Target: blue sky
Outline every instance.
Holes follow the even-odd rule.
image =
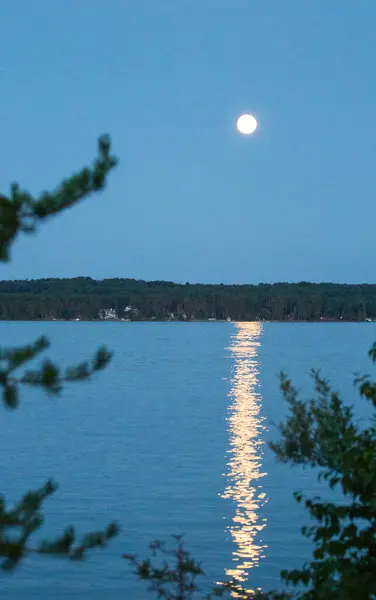
[[[314,281],[375,282],[376,168],[376,82],[373,63],[376,53],[376,0],[311,1],[293,0],[76,0],[15,0],[0,3],[1,38],[0,43],[0,129],[1,133],[0,190],[5,193],[14,179],[34,193],[53,186],[94,157],[97,135],[109,132],[120,163],[105,192],[43,225],[36,237],[23,238],[15,244],[11,264],[2,268],[2,278],[63,277],[85,275],[98,278],[113,277],[235,283],[309,280]],[[236,117],[243,112],[251,112],[259,119],[259,128],[254,136],[242,137],[235,130]]]

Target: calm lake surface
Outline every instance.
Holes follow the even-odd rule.
[[[139,599],[148,597],[143,584],[136,581],[127,563],[118,556],[127,551],[146,556],[148,543],[154,538],[167,539],[170,534],[185,533],[187,547],[201,560],[208,575],[208,583],[232,576],[252,588],[270,589],[279,585],[279,570],[288,567],[300,567],[309,552],[309,545],[300,537],[299,528],[308,519],[291,495],[297,488],[313,495],[321,493],[314,473],[277,464],[266,443],[277,435],[275,427],[287,411],[279,390],[278,373],[284,369],[308,398],[313,395],[309,369],[319,367],[348,401],[356,399],[352,385],[354,371],[373,372],[366,353],[376,337],[374,324],[170,323],[0,323],[2,345],[16,345],[32,341],[42,333],[53,341],[48,356],[67,366],[88,357],[104,342],[116,353],[111,365],[91,382],[69,385],[60,398],[49,398],[30,390],[23,390],[20,409],[14,413],[3,409],[0,443],[1,492],[14,501],[27,489],[36,488],[51,476],[59,482],[60,490],[46,503],[46,522],[41,536],[48,538],[72,523],[82,532],[98,529],[115,518],[123,525],[121,535],[104,551],[95,551],[85,563],[69,563],[63,560],[30,556],[14,575],[0,575],[0,588],[14,600],[81,599]],[[359,401],[359,416],[368,414]]]

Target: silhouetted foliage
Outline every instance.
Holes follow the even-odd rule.
[[[182,536],[173,536],[174,546],[170,547],[160,541],[153,541],[150,545],[151,557],[147,559],[139,559],[137,555],[127,554],[122,555],[134,568],[134,573],[140,581],[145,581],[148,585],[148,590],[158,597],[167,600],[189,600],[199,597],[203,600],[211,600],[215,598],[233,597],[245,600],[287,600],[292,595],[275,591],[266,593],[259,590],[248,590],[231,580],[216,584],[209,593],[205,593],[198,583],[198,578],[202,578],[206,575],[200,563],[195,560],[185,548]]]
[[[317,372],[313,372],[317,398],[308,402],[300,400],[296,390],[289,379],[282,375],[281,386],[289,407],[290,413],[286,423],[280,426],[282,437],[281,442],[270,444],[279,460],[291,465],[300,464],[319,468],[319,479],[327,482],[331,489],[340,488],[343,498],[342,502],[326,502],[318,498],[308,499],[301,493],[294,494],[299,503],[303,502],[315,524],[302,528],[302,534],[313,541],[314,547],[312,559],[300,569],[281,572],[282,580],[295,585],[304,585],[308,590],[298,594],[299,598],[306,600],[356,599],[369,600],[376,597],[376,434],[374,410],[376,406],[376,383],[368,377],[357,377],[355,383],[361,398],[367,399],[372,405],[373,417],[365,428],[357,420],[352,407],[345,404],[324,378]],[[369,353],[371,360],[376,361],[376,344]]]
[[[150,544],[150,550],[154,559],[159,553],[163,558],[162,562],[156,566],[154,566],[151,559],[139,560],[136,555],[124,554],[123,557],[131,563],[135,568],[135,574],[142,580],[149,582],[148,590],[156,593],[159,598],[163,598],[167,600],[180,600],[191,599],[194,593],[198,591],[197,577],[204,574],[200,564],[191,557],[189,552],[184,549],[181,536],[175,536],[176,547],[172,549],[168,548],[163,542],[155,541]],[[173,559],[174,563],[171,567],[167,559]]]
[[[110,140],[106,135],[99,139],[99,154],[92,167],[86,167],[76,174],[62,182],[55,192],[44,192],[37,199],[14,183],[9,196],[0,195],[0,260],[5,261],[9,260],[11,246],[19,232],[32,233],[39,222],[73,205],[93,192],[98,192],[104,188],[108,174],[116,164],[116,158],[110,154]],[[64,556],[73,560],[82,559],[88,550],[106,546],[107,542],[118,533],[117,523],[112,523],[102,531],[87,534],[78,540],[74,527],[68,527],[61,536],[52,541],[46,541],[35,547],[31,544],[31,535],[43,525],[42,506],[45,500],[56,491],[57,485],[52,481],[48,481],[45,485],[34,491],[28,491],[14,507],[7,508],[5,497],[0,496],[0,563],[3,570],[13,570],[25,556],[31,552]],[[33,386],[52,394],[60,394],[64,383],[73,381],[86,380],[106,366],[111,358],[111,353],[104,347],[99,349],[91,360],[62,371],[56,364],[47,359],[35,370],[25,370],[17,377],[16,372],[25,367],[30,360],[34,359],[49,347],[49,341],[44,337],[40,337],[34,343],[18,348],[0,348],[0,384],[3,388],[3,402],[8,409],[15,409],[18,405],[20,386]]]

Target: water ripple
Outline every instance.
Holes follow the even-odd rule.
[[[237,323],[236,331],[231,340],[230,350],[234,361],[229,398],[228,417],[229,445],[226,477],[227,485],[221,497],[234,501],[234,512],[232,521],[227,528],[233,540],[232,564],[226,571],[226,576],[243,585],[249,578],[250,570],[258,565],[264,554],[265,545],[260,538],[260,534],[266,526],[266,519],[261,514],[260,510],[268,500],[262,485],[262,479],[266,474],[262,469],[263,442],[262,433],[265,429],[261,406],[262,397],[258,391],[258,377],[259,373],[258,350],[262,333],[262,323]]]

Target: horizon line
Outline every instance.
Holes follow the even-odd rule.
[[[81,275],[82,276],[60,277],[18,278],[10,279],[0,279],[0,283],[34,282],[43,281],[57,281],[89,280],[95,282],[114,281],[118,280],[123,281],[131,281],[139,283],[144,283],[153,284],[160,283],[177,286],[201,286],[224,287],[233,287],[237,286],[242,287],[247,286],[251,287],[266,286],[291,285],[295,286],[300,285],[308,285],[317,286],[322,285],[345,286],[376,286],[376,282],[372,283],[368,282],[356,282],[356,283],[328,281],[309,281],[305,280],[295,281],[283,281],[283,280],[271,282],[245,283],[225,283],[221,282],[217,283],[193,282],[179,282],[162,279],[138,279],[134,277],[110,277],[98,278]]]

